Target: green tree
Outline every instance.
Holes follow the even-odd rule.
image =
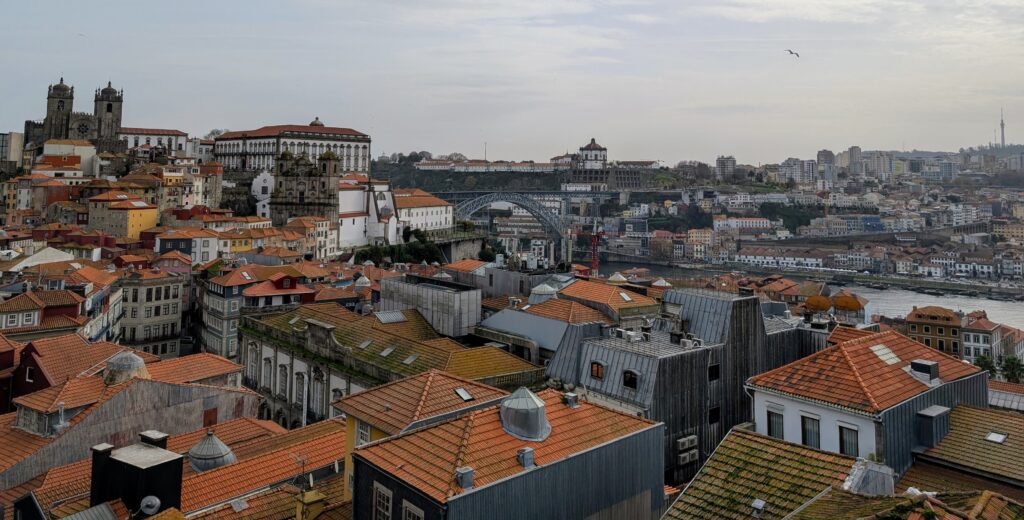
[[[1006,380],[1012,383],[1020,383],[1022,378],[1024,375],[1024,365],[1018,357],[1014,356],[1009,356],[1003,360],[1001,368],[1002,374]]]
[[[997,368],[995,363],[991,357],[986,355],[982,355],[977,357],[974,364],[983,370],[987,371],[989,375],[989,379],[995,376],[997,372]]]

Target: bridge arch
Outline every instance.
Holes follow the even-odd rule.
[[[531,197],[523,193],[507,192],[494,192],[458,203],[455,209],[455,213],[459,217],[468,219],[472,214],[497,202],[508,202],[524,209],[533,216],[551,233],[560,239],[564,239],[565,227],[561,218],[555,213]]]

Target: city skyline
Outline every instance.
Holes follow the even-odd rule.
[[[0,78],[7,99],[0,114],[2,130],[21,131],[24,120],[38,118],[46,87],[63,76],[82,96],[110,81],[125,92],[125,126],[177,128],[199,137],[212,128],[248,129],[270,124],[304,123],[318,116],[329,125],[350,127],[375,135],[373,154],[422,150],[482,157],[485,141],[491,158],[544,160],[595,138],[609,149],[610,159],[697,160],[712,163],[718,154],[732,155],[746,164],[780,162],[787,157],[813,158],[818,149],[917,149],[950,151],[987,142],[999,125],[1000,107],[1007,116],[1008,142],[1013,142],[1014,117],[1024,104],[1015,88],[1024,8],[1009,2],[962,1],[950,6],[925,6],[925,2],[822,2],[738,0],[677,5],[642,1],[508,2],[497,0],[482,5],[452,0],[424,6],[390,1],[369,5],[305,0],[285,5],[220,2],[212,6],[188,2],[173,7],[116,3],[102,10],[74,3],[62,3],[62,16],[52,17],[53,5],[20,4],[7,8],[22,23],[6,34],[0,65],[20,72]],[[787,55],[786,47],[800,52],[800,59]],[[132,22],[159,19],[166,23]]]

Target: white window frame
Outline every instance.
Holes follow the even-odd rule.
[[[373,482],[373,489],[372,516],[373,520],[390,520],[392,507],[392,494],[391,490],[377,482]],[[386,499],[386,503],[382,504],[379,502],[385,502],[380,499]]]
[[[362,446],[369,443],[371,440],[371,425],[362,421],[357,420],[357,427],[356,446]]]
[[[424,520],[425,516],[423,510],[413,505],[406,500],[403,499],[402,504],[402,520]]]

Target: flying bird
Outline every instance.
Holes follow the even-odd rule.
[[[785,49],[785,51],[789,53],[790,55],[794,55],[798,58],[800,57],[799,53],[792,51],[794,50],[789,49]]]

